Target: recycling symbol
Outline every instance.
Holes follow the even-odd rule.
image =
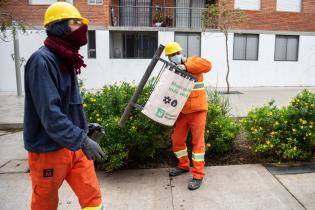
[[[165,104],[169,104],[170,103],[172,107],[176,107],[178,103],[176,99],[172,100],[169,96],[165,96],[163,100]]]

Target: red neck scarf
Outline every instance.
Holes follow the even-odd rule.
[[[84,63],[83,56],[79,54],[79,50],[81,46],[85,45],[87,42],[87,25],[83,25],[78,29],[67,35],[63,37],[52,36],[48,36],[44,42],[44,45],[59,56],[62,63],[62,69],[70,73],[76,72],[74,73],[79,74],[81,73],[81,67],[86,67],[86,64]]]

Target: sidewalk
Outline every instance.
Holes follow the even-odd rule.
[[[296,210],[315,209],[315,173],[289,174],[281,174],[275,175],[270,172],[263,166],[259,164],[253,165],[237,165],[206,167],[205,171],[207,175],[204,180],[201,188],[196,191],[188,191],[187,186],[188,180],[191,178],[189,173],[172,179],[168,177],[168,168],[141,170],[123,170],[110,173],[98,172],[98,178],[100,183],[105,206],[107,210],[222,210],[290,210],[288,209]],[[30,178],[27,172],[27,155],[23,147],[22,132],[15,133],[7,133],[0,136],[0,210],[29,209],[29,202],[31,198],[31,183]],[[80,209],[79,205],[75,196],[68,185],[64,183],[60,190],[59,196],[60,200],[58,210],[76,210]]]
[[[238,94],[222,95],[229,99],[232,107],[231,114],[235,117],[242,117],[246,116],[249,110],[253,107],[261,106],[269,102],[270,100],[275,99],[276,105],[281,106],[288,105],[292,98],[306,87],[261,87],[257,88],[236,88],[230,91],[238,91],[242,94]],[[9,128],[22,128],[23,124],[24,101],[24,97],[17,97],[15,92],[0,92],[0,129]],[[315,86],[313,87],[307,87],[308,90],[315,92]],[[221,90],[225,91],[225,89],[218,89]]]

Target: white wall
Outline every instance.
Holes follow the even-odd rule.
[[[315,86],[315,36],[300,36],[299,49],[299,57],[297,62],[289,61],[274,61],[275,34],[259,34],[259,48],[258,61],[238,60],[233,60],[233,34],[229,34],[229,40],[228,38],[229,48],[230,70],[230,86],[235,87],[272,86]],[[225,58],[226,55],[224,45],[225,42],[224,35],[220,33],[204,33],[202,36],[202,46],[201,53],[202,57],[208,58],[213,64],[212,72],[206,75],[206,83],[212,86],[225,87],[225,77],[227,70]]]
[[[258,61],[247,61],[233,60],[233,34],[229,34],[230,75],[230,81],[231,87],[273,86],[315,86],[315,36],[300,36],[299,51],[299,58],[297,62],[274,61],[274,56],[275,34],[260,34],[259,39],[259,56]],[[85,57],[85,61],[88,66],[82,72],[81,76],[87,89],[96,89],[100,88],[104,85],[124,81],[130,82],[134,81],[138,83],[142,77],[151,59],[109,59],[109,31],[105,30],[97,30],[96,37],[97,59],[87,59],[87,48],[83,46],[81,53]],[[220,33],[203,32],[201,36],[201,56],[210,60],[213,64],[213,68],[211,72],[205,75],[205,81],[206,85],[221,87],[225,87],[226,66],[224,36]],[[14,62],[11,57],[13,50],[13,42],[3,43],[0,43],[0,91],[16,91],[15,73]],[[20,35],[20,55],[26,59],[37,49],[41,46],[46,35],[43,31],[35,34],[33,30],[29,35]],[[166,44],[167,42],[174,41],[174,32],[158,32],[158,44]],[[156,75],[161,65],[158,65],[152,74]],[[22,74],[24,71],[24,67],[22,67]]]
[[[16,91],[16,80],[15,65],[14,61],[11,56],[14,52],[14,46],[11,38],[9,42],[0,42],[0,91]],[[46,35],[44,31],[27,31],[27,35],[23,35],[19,34],[18,39],[19,37],[20,55],[21,59],[25,59],[21,67],[22,81],[22,87],[24,91],[24,82],[23,84],[24,76],[24,66],[26,63],[26,61],[34,51],[38,49],[42,45],[44,38],[45,40]]]

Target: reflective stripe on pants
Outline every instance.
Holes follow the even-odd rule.
[[[195,113],[185,114],[181,113],[178,118],[175,124],[172,134],[172,149],[175,154],[181,151],[187,151],[186,146],[186,139],[190,128],[192,135],[193,150],[192,159],[193,165],[192,174],[194,178],[199,179],[204,178],[205,174],[203,170],[205,162],[204,161],[205,147],[204,138],[204,134],[207,112],[206,111],[193,112]],[[190,161],[187,155],[179,156],[178,161],[179,159],[178,167],[185,170],[190,170]]]
[[[81,210],[105,210],[104,206],[102,205],[101,205],[97,207],[86,207]]]

